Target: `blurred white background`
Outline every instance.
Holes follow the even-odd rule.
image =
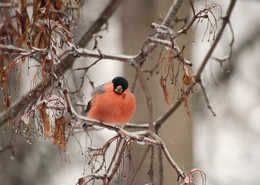
[[[207,185],[216,185],[233,184],[240,185],[244,184],[251,185],[259,184],[260,178],[260,147],[259,143],[260,139],[260,52],[260,22],[258,18],[260,17],[260,1],[243,1],[241,0],[237,2],[231,17],[231,23],[233,27],[235,38],[232,61],[231,63],[232,67],[230,73],[226,73],[226,66],[221,67],[219,62],[212,60],[205,73],[204,78],[210,103],[217,116],[213,117],[211,113],[206,107],[205,100],[201,99],[201,105],[202,109],[195,110],[193,133],[194,135],[193,145],[194,155],[194,165],[202,169],[207,175]],[[224,33],[225,34],[216,51],[213,56],[226,56],[229,50],[228,44],[231,40],[231,33],[229,28],[227,27]],[[193,57],[194,61],[201,61],[203,54],[207,51],[208,43],[204,41],[204,44],[196,47],[200,47],[202,55],[198,55],[198,53],[193,53]],[[229,1],[222,1],[222,7],[226,7]],[[217,84],[210,79],[214,77]]]
[[[193,162],[192,166],[203,170],[207,176],[207,185],[224,185],[228,184],[245,185],[257,185],[260,180],[260,136],[260,60],[260,1],[246,0],[238,0],[231,16],[231,22],[235,36],[231,72],[227,72],[226,65],[221,66],[215,59],[210,61],[204,73],[203,80],[210,103],[217,116],[213,117],[206,105],[203,95],[198,92],[193,98],[193,105],[191,111],[192,140]],[[75,138],[71,138],[66,151],[60,150],[58,146],[53,146],[50,139],[35,139],[32,145],[24,144],[24,141],[17,141],[16,160],[11,160],[9,153],[1,154],[0,179],[5,185],[18,184],[31,184],[38,185],[42,184],[55,185],[59,184],[68,185],[75,184],[79,178],[83,176],[85,171],[87,156],[85,148],[90,141],[86,135],[82,134]],[[122,21],[120,17],[122,12],[117,11],[109,22],[109,29],[104,33],[99,45],[104,51],[118,54],[123,53],[122,44]],[[111,80],[115,76],[124,75],[124,69],[122,63],[111,61],[100,61],[88,74],[95,79],[95,86]],[[87,0],[87,6],[81,7],[82,21],[75,30],[75,39],[79,39],[82,34],[81,30],[88,26],[102,9],[105,1]],[[195,42],[191,47],[192,54],[191,60],[194,64],[194,73],[200,64],[211,43],[205,39],[201,42],[202,34],[198,29]],[[224,56],[228,54],[231,35],[228,26],[225,30],[224,35],[213,56]],[[112,137],[114,133],[105,130],[91,135],[98,145],[104,143],[107,139]],[[75,64],[74,68],[81,67],[88,64],[96,59],[80,58]],[[90,85],[85,85],[84,89],[85,101],[89,101],[91,89]],[[221,3],[224,14],[229,2],[229,0],[215,2]],[[176,145],[175,141],[169,140],[167,144],[169,148],[174,147],[168,144]],[[1,143],[7,143],[8,138],[1,138]],[[123,3],[133,4],[134,0],[128,0]],[[94,43],[90,43],[87,48],[92,48]],[[164,177],[172,180],[170,175]],[[159,135],[165,135],[162,131]],[[186,115],[183,119],[188,119]],[[144,33],[147,37],[149,34]]]

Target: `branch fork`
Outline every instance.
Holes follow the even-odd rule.
[[[156,146],[160,148],[163,152],[166,158],[169,162],[173,168],[174,168],[180,179],[184,179],[185,178],[185,174],[173,159],[168,150],[165,144],[161,138],[154,132],[150,130],[145,130],[133,132],[129,132],[123,129],[113,125],[107,124],[102,123],[97,121],[91,120],[88,118],[78,114],[74,109],[70,101],[68,94],[68,90],[64,88],[63,93],[65,98],[67,110],[77,121],[77,122],[86,123],[90,123],[90,124],[109,129],[110,130],[116,131],[118,133],[117,137],[121,139],[123,139],[125,144],[129,143],[130,141],[134,141],[140,144],[147,144]],[[126,146],[124,144],[123,147],[119,150],[125,150]],[[103,148],[110,145],[107,144],[107,142],[102,148]],[[93,173],[92,175],[88,176],[89,177],[93,177]],[[110,181],[110,178],[107,179]],[[106,176],[109,177],[111,176]]]

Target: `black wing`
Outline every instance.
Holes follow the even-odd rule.
[[[90,100],[87,105],[87,107],[85,111],[85,113],[88,113],[91,107],[91,100]]]

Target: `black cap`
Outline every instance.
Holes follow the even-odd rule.
[[[123,91],[127,89],[128,87],[128,82],[125,78],[121,77],[115,77],[112,81],[114,88],[118,86],[119,85],[121,85],[123,87]]]

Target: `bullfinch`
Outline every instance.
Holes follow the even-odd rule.
[[[136,101],[134,95],[129,91],[128,86],[128,82],[125,78],[121,77],[115,77],[113,80],[97,87],[91,92],[92,99],[88,103],[87,108],[85,112],[88,112],[88,117],[105,123],[119,125],[124,126],[129,121],[133,114],[135,110],[136,105]]]

